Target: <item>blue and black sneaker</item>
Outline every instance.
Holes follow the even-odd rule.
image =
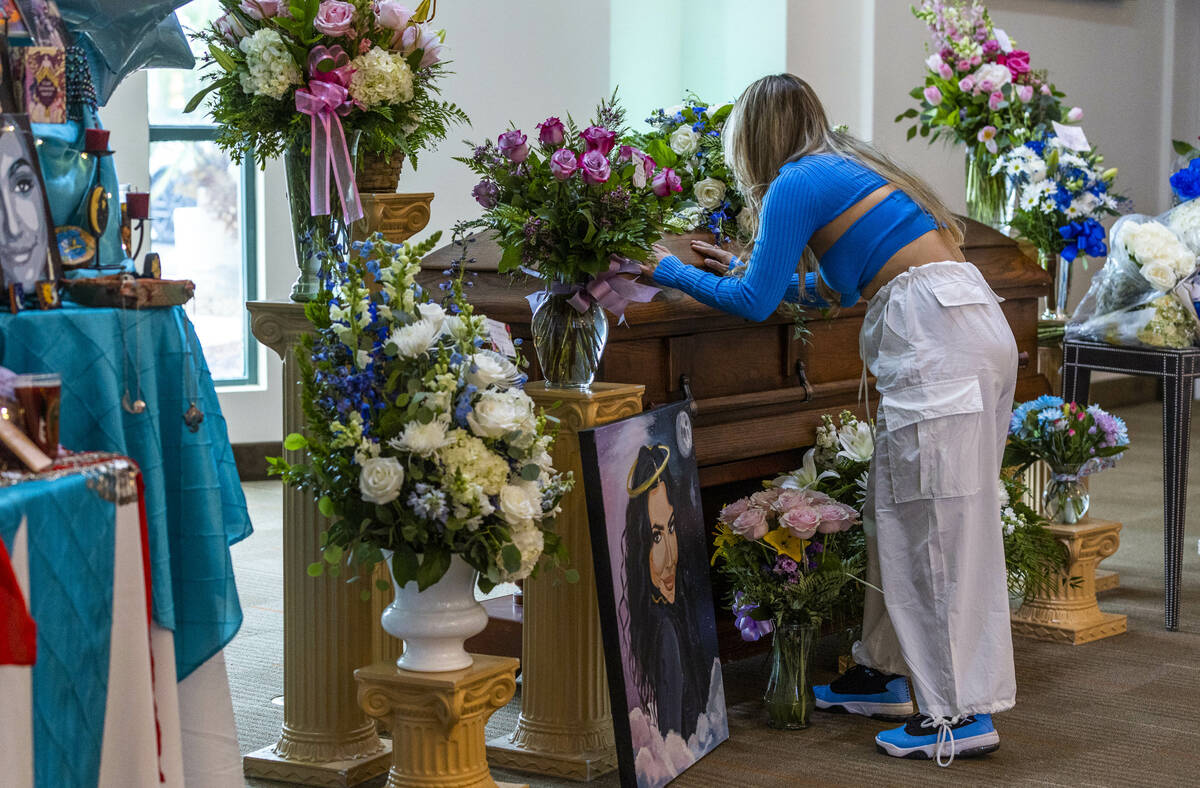
[[[914,708],[906,679],[902,676],[883,673],[860,665],[855,665],[830,684],[813,686],[817,708],[835,712],[842,712],[886,719],[904,719],[913,713]]]
[[[944,719],[936,719],[924,714],[915,714],[901,727],[881,732],[876,737],[877,750],[889,756],[913,759],[936,759],[939,766],[949,766],[956,757],[973,757],[999,750],[999,738],[989,713],[966,716],[956,722]]]

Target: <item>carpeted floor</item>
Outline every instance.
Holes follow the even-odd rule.
[[[1093,515],[1124,522],[1121,549],[1103,565],[1121,573],[1121,587],[1100,597],[1104,610],[1128,615],[1129,633],[1080,647],[1051,645],[1018,638],[1014,644],[1019,692],[1017,708],[995,718],[1003,746],[994,755],[940,769],[929,762],[901,761],[876,754],[872,739],[882,723],[855,717],[816,713],[810,730],[780,733],[765,728],[758,697],[765,682],[765,662],[760,657],[725,667],[731,738],[671,785],[722,787],[822,785],[867,786],[985,785],[1158,786],[1200,783],[1200,593],[1200,558],[1196,555],[1200,527],[1200,479],[1191,486],[1180,632],[1168,633],[1162,627],[1162,542],[1161,405],[1148,403],[1119,411],[1130,423],[1133,447],[1117,467],[1092,478]],[[282,639],[279,490],[273,482],[246,484],[256,534],[233,549],[245,620],[243,629],[226,650],[241,748],[245,753],[274,742],[282,721],[282,709],[271,700],[282,692]],[[513,728],[520,698],[492,717],[489,737]],[[569,784],[496,771],[495,778],[539,787]],[[592,783],[598,786],[618,786],[615,774]],[[1200,463],[1200,424],[1191,445]],[[276,786],[280,783],[248,781],[247,785]]]

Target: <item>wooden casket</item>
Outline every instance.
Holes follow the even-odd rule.
[[[867,414],[857,401],[862,370],[857,339],[866,310],[865,302],[824,319],[815,309],[807,323],[812,334],[804,341],[796,339],[793,319],[780,313],[759,324],[712,309],[675,290],[666,289],[649,304],[630,304],[624,326],[613,323],[597,380],[644,384],[646,408],[691,396],[695,401],[694,435],[706,521],[711,527],[721,506],[759,487],[760,480],[799,467],[805,450],[812,445],[822,414],[851,410],[861,418]],[[981,224],[966,219],[965,257],[977,265],[995,292],[1005,300],[1001,306],[1015,336],[1019,353],[1017,399],[1028,399],[1050,391],[1048,380],[1036,370],[1038,299],[1048,293],[1051,278],[1008,237]],[[530,379],[540,377],[530,335],[531,309],[525,297],[537,287],[536,281],[515,279],[495,273],[501,250],[491,239],[478,235],[468,247],[469,268],[478,272],[467,295],[470,302],[486,315],[509,324],[514,337],[524,338],[531,360]],[[447,244],[426,258],[421,282],[430,287],[445,279],[442,271],[463,255],[462,248]],[[663,241],[684,259],[691,254],[687,238],[669,237]],[[722,647],[737,648],[739,641],[722,633]],[[872,387],[870,401],[873,409],[879,401]]]

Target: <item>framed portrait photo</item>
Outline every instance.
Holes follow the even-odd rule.
[[[658,788],[670,782],[729,737],[697,467],[693,447],[690,400],[647,411],[635,417],[579,432],[580,448],[621,782],[627,788]]]
[[[16,114],[0,114],[0,195],[0,219],[7,230],[0,234],[0,269],[6,282],[20,284],[26,293],[33,293],[39,280],[57,281],[63,275],[57,240],[46,191],[38,161],[36,147],[27,116]]]

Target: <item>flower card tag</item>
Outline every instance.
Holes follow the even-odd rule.
[[[486,317],[486,326],[491,343],[495,351],[509,358],[515,358],[517,354],[508,325],[502,322]]]
[[[1064,125],[1056,121],[1052,121],[1052,125],[1055,133],[1062,143],[1064,147],[1077,152],[1085,152],[1090,151],[1091,147],[1081,127]]]

